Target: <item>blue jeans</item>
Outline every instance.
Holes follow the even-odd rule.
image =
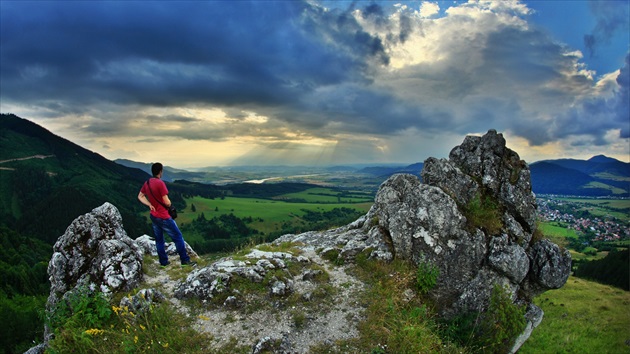
[[[176,223],[172,218],[164,219],[158,218],[150,215],[151,220],[156,242],[156,246],[160,264],[163,265],[168,265],[168,256],[165,250],[164,232],[167,233],[175,244],[178,254],[179,254],[181,263],[187,263],[190,259],[187,253],[184,241],[183,236]]]

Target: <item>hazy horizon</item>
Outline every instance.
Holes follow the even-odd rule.
[[[220,169],[229,168],[288,168],[298,168],[302,167],[307,168],[323,168],[346,167],[360,168],[371,167],[405,167],[420,163],[424,163],[424,160],[420,161],[410,162],[394,162],[372,163],[352,163],[324,165],[310,165],[306,164],[282,165],[281,164],[275,165],[206,165],[198,167],[174,166],[175,165],[164,164],[165,167],[192,172],[198,172],[204,169],[216,168]],[[559,158],[554,158],[532,161],[524,161],[529,164],[530,164],[552,160],[569,159],[573,159],[568,157],[557,157]],[[120,159],[112,159],[112,161],[116,162],[116,160],[127,160],[134,163],[150,164],[162,161],[153,161],[147,162],[124,159]],[[584,159],[574,159],[575,160],[583,160],[585,161],[597,156],[603,156],[601,154],[597,154]],[[618,161],[625,163],[630,163],[630,161],[623,161],[615,158]],[[604,156],[610,158],[614,158],[609,156],[603,155]]]

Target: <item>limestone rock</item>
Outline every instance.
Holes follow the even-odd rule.
[[[53,310],[60,301],[77,291],[102,292],[106,295],[121,291],[128,291],[138,286],[143,278],[142,268],[143,260],[143,252],[132,239],[127,236],[122,224],[122,218],[116,207],[109,203],[105,203],[90,212],[76,218],[59,238],[53,247],[53,254],[48,265],[48,272],[51,288],[46,307],[47,312]],[[43,344],[33,347],[29,352],[34,353],[43,352],[47,346],[52,334],[46,324]]]
[[[542,321],[544,314],[543,310],[535,305],[530,303],[527,308],[525,316],[527,320],[526,329],[516,338],[512,348],[510,351],[510,354],[516,353],[529,337],[533,331]]]
[[[548,240],[544,239],[537,242],[528,249],[528,256],[530,259],[531,267],[528,276],[522,284],[522,292],[531,298],[549,289],[556,289],[561,287],[566,283],[571,270],[571,258],[570,253],[567,249],[563,249]]]
[[[144,255],[150,255],[157,258],[157,250],[155,244],[155,239],[145,234],[135,239],[136,244],[142,251]],[[178,256],[177,250],[174,242],[165,242],[165,250],[169,256]],[[185,242],[186,249],[189,256],[194,258],[198,258],[198,255],[189,244]]]
[[[150,310],[152,304],[156,303],[160,303],[166,300],[166,297],[159,291],[150,287],[149,289],[142,289],[136,294],[132,296],[123,297],[120,302],[120,308],[127,308],[131,311],[135,313],[139,313],[146,312]]]
[[[562,287],[570,273],[571,258],[569,252],[546,240],[536,241],[533,236],[536,229],[536,200],[532,191],[529,167],[516,153],[508,148],[502,135],[491,129],[483,136],[467,136],[462,144],[452,149],[448,159],[427,158],[421,175],[423,182],[415,175],[401,174],[392,176],[380,186],[371,209],[365,216],[344,227],[322,232],[309,232],[297,235],[284,235],[274,243],[291,241],[303,243],[320,250],[322,254],[338,254],[343,261],[351,261],[361,252],[369,252],[369,257],[385,260],[395,257],[407,259],[417,264],[424,263],[439,268],[439,274],[436,286],[429,292],[442,316],[449,318],[472,311],[483,312],[487,309],[494,284],[508,289],[513,302],[528,305],[527,327],[512,351],[516,351],[542,319],[542,312],[530,302],[535,296],[547,290]],[[493,213],[492,220],[499,225],[495,228],[477,225],[469,213],[480,206],[473,202],[487,200]]]
[[[511,241],[506,233],[498,237],[493,237],[490,241],[490,249],[488,257],[489,264],[495,270],[503,274],[509,278],[511,282],[518,284],[524,279],[528,272],[530,263],[527,255],[524,249],[519,245]]]
[[[48,302],[48,307],[52,306],[68,291],[78,286],[85,286],[93,290],[99,290],[106,294],[119,291],[130,290],[137,286],[143,279],[142,266],[143,256],[141,251],[133,240],[127,236],[122,224],[122,218],[116,207],[109,203],[105,203],[87,214],[77,217],[59,238],[53,248],[54,252],[48,267],[48,272],[51,285],[51,290]]]
[[[177,298],[187,298],[196,297],[202,300],[210,300],[219,294],[226,293],[231,294],[230,284],[236,275],[255,283],[261,283],[269,270],[281,270],[286,268],[285,260],[298,260],[292,254],[284,252],[268,252],[255,249],[243,257],[249,261],[236,260],[229,257],[217,261],[206,267],[195,270],[189,274],[185,281],[181,283],[174,293]],[[291,292],[293,285],[292,275],[286,271],[286,279],[275,278],[270,284],[269,291],[273,296],[285,296]]]

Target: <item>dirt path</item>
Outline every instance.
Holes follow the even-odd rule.
[[[327,295],[322,298],[315,294],[321,293],[322,289],[318,289],[318,285],[298,277],[294,278],[293,291],[289,298],[277,299],[264,294],[263,296],[244,296],[245,302],[236,307],[224,305],[201,306],[193,309],[187,308],[184,303],[174,297],[174,291],[185,278],[180,269],[162,269],[154,259],[147,257],[147,261],[154,262],[150,276],[145,274],[145,284],[159,289],[176,308],[196,318],[192,327],[201,332],[210,334],[213,339],[213,346],[217,348],[226,345],[232,340],[236,340],[239,346],[251,347],[265,340],[282,341],[290,352],[302,353],[309,352],[309,347],[320,344],[331,344],[338,340],[354,338],[359,335],[357,328],[364,310],[359,302],[359,296],[364,289],[364,283],[346,272],[344,266],[336,266],[324,260],[311,248],[305,248],[302,254],[327,272],[330,280],[325,284]]]
[[[0,160],[0,164],[3,163],[15,161],[19,161],[32,159],[36,158],[39,159],[43,159],[53,157],[56,155],[33,155],[33,156],[18,158],[11,159],[5,160]]]

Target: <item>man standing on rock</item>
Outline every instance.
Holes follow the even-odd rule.
[[[154,233],[159,261],[162,266],[166,266],[170,263],[165,248],[164,232],[167,233],[175,244],[182,266],[188,265],[193,266],[197,264],[191,260],[187,252],[183,236],[176,223],[170,216],[167,208],[171,206],[171,202],[168,196],[168,191],[166,185],[161,179],[163,172],[163,165],[160,163],[153,163],[152,168],[153,177],[144,183],[138,195],[139,201],[150,208],[150,216]]]

